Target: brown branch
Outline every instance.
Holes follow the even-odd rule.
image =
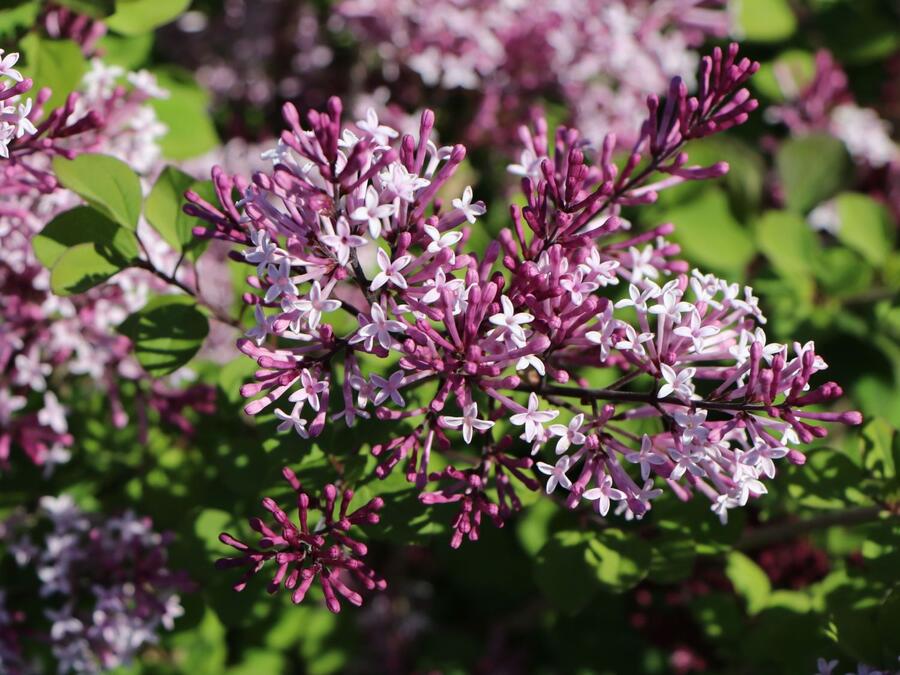
[[[865,506],[826,513],[803,520],[775,524],[749,530],[743,534],[736,545],[738,550],[754,550],[794,539],[802,535],[818,530],[836,526],[853,526],[875,521],[883,518],[894,519],[900,517],[900,513],[881,506]]]

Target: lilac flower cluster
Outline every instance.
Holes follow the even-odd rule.
[[[723,3],[716,0],[678,0],[671,2],[651,2],[644,0],[582,0],[536,3],[502,0],[467,2],[375,0],[345,0],[338,5],[334,25],[339,17],[382,61],[387,80],[399,80],[408,68],[415,72],[426,86],[478,92],[477,109],[468,142],[497,142],[497,135],[527,119],[530,103],[538,94],[563,101],[573,120],[588,137],[598,137],[611,130],[617,133],[624,146],[633,142],[639,130],[635,123],[640,118],[646,93],[663,93],[671,76],[693,71],[699,58],[693,49],[707,37],[727,35],[730,22]]]
[[[614,134],[606,135],[595,153],[575,129],[559,128],[552,148],[544,122],[520,132],[527,145],[521,164],[510,168],[522,177],[525,207],[511,206],[512,227],[501,231],[481,255],[465,247],[485,206],[468,187],[444,209],[443,191],[465,154],[464,146],[439,147],[429,140],[435,115],[422,114],[418,136],[401,135],[371,114],[351,128],[341,128],[341,102],[333,98],[325,112],[310,111],[306,130],[292,104],[284,107],[288,127],[271,153],[272,171],[255,173],[250,181],[213,169],[218,207],[189,192],[185,210],[207,222],[194,233],[232,242],[252,271],[244,298],[257,320],[238,348],[259,364],[253,381],[242,387],[248,415],[272,409],[283,431],[316,438],[331,420],[353,425],[358,418],[411,419],[416,429],[372,448],[382,479],[400,463],[425,504],[454,503],[459,509],[451,544],[477,539],[483,518],[499,526],[521,506],[520,491],[540,488],[536,477],[546,473],[548,494],[558,486],[569,492],[562,501],[571,508],[587,503],[605,517],[614,501],[627,518],[643,517],[663,483],[682,499],[700,492],[724,522],[728,510],[766,492],[763,480],[774,475],[776,458],[802,464],[805,455],[790,447],[825,435],[821,422],[859,423],[859,413],[810,412],[805,407],[835,400],[842,392],[833,382],[811,389],[810,378],[826,366],[810,344],[787,346],[769,343],[760,325],[766,323],[751,290],[702,274],[671,258],[679,248],[665,240],[670,224],[638,234],[621,215],[622,206],[651,203],[661,189],[686,181],[723,175],[728,165],[688,166],[683,143],[742,123],[757,105],[743,85],[759,66],[738,56],[735,45],[702,60],[696,97],[676,77],[664,102],[651,94],[641,131],[621,169],[613,162]],[[430,470],[431,453],[446,451],[458,438],[470,448],[471,466]],[[586,377],[602,368],[620,375],[607,389],[589,389]],[[531,459],[553,448],[555,464]]]
[[[184,613],[178,594],[190,590],[192,585],[184,574],[170,570],[167,565],[167,547],[171,538],[153,531],[151,520],[130,513],[104,520],[80,510],[69,495],[41,498],[39,515],[17,513],[0,528],[8,550],[19,567],[33,569],[39,584],[39,594],[46,606],[44,614],[50,625],[44,638],[49,644],[60,673],[77,672],[96,673],[128,664],[141,649],[156,642],[161,628],[171,630],[175,620]],[[49,519],[52,528],[40,542],[32,537],[43,519]],[[15,654],[21,655],[21,644],[17,638]],[[0,624],[10,616],[0,613]],[[7,658],[0,646],[0,659]]]
[[[129,314],[144,306],[152,292],[166,291],[167,285],[144,270],[133,269],[117,274],[112,281],[79,296],[61,297],[50,292],[49,272],[36,257],[30,242],[53,217],[79,203],[78,196],[60,187],[50,165],[54,155],[69,158],[85,152],[101,152],[121,158],[143,174],[159,166],[159,139],[165,131],[147,100],[166,95],[148,72],[126,74],[121,68],[94,60],[80,91],[70,95],[62,107],[45,113],[44,106],[51,93],[45,87],[33,99],[24,97],[33,87],[15,68],[19,54],[11,53],[2,58],[0,72],[5,78],[0,96],[4,103],[0,133],[0,235],[0,417],[0,465],[7,465],[12,445],[20,448],[36,464],[48,469],[68,460],[71,442],[64,410],[52,388],[62,374],[91,377],[109,393],[114,424],[121,426],[128,420],[118,394],[117,378],[141,379],[142,369],[130,355],[130,341],[114,330]],[[157,268],[174,269],[179,257],[145,222],[137,230],[149,259]],[[165,383],[154,383],[148,387],[148,402],[160,410],[171,410],[175,400]],[[209,411],[211,390],[193,389],[195,396],[184,404]],[[42,398],[41,409],[29,404],[29,394]],[[183,267],[182,276],[192,273]]]
[[[262,499],[262,506],[271,513],[277,524],[273,529],[257,518],[250,518],[250,526],[261,535],[258,548],[252,547],[227,533],[220,534],[220,540],[238,551],[240,555],[217,560],[217,569],[246,567],[246,572],[233,588],[242,592],[250,579],[272,561],[277,566],[274,577],[267,587],[270,593],[276,593],[282,585],[290,592],[293,603],[301,603],[317,577],[328,608],[337,614],[341,607],[338,594],[357,607],[363,603],[362,596],[350,587],[356,584],[369,591],[386,588],[386,582],[362,561],[367,552],[367,545],[350,535],[351,527],[379,523],[378,511],[385,505],[381,498],[375,498],[353,511],[348,513],[354,493],[348,489],[340,493],[334,485],[326,485],[321,498],[317,499],[305,491],[293,471],[284,467],[283,476],[297,495],[299,528],[272,498]],[[320,513],[320,520],[310,528],[309,521],[313,508]]]

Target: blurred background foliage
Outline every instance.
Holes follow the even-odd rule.
[[[683,505],[666,493],[646,521],[598,523],[529,494],[533,506],[500,530],[485,527],[481,542],[452,551],[447,545],[451,512],[418,504],[415,491],[397,474],[383,482],[373,478],[369,447],[391,435],[391,423],[368,421],[352,430],[329,431],[315,443],[276,434],[272,417],[256,424],[241,414],[238,386],[254,364],[241,357],[223,367],[193,361],[199,380],[218,386],[218,412],[194,419],[198,431],[192,439],[160,423],[152,409],[140,423],[116,430],[105,421],[106,400],[71,383],[67,398],[79,461],[61,467],[48,483],[33,466],[20,466],[0,478],[0,510],[35,501],[35,495],[67,491],[86,508],[112,512],[131,508],[177,534],[172,561],[200,584],[173,631],[126,672],[207,674],[440,672],[447,673],[811,673],[819,656],[896,668],[900,645],[900,521],[882,514],[900,501],[900,258],[897,215],[873,186],[885,178],[857,166],[840,140],[824,132],[792,136],[760,114],[734,132],[687,147],[697,164],[728,160],[732,170],[724,179],[671,189],[653,206],[625,214],[642,227],[674,221],[685,258],[700,267],[755,286],[769,319],[770,340],[813,339],[830,364],[830,377],[845,386],[849,406],[862,410],[868,422],[859,432],[833,436],[810,452],[807,465],[782,469],[767,495],[722,527],[700,500]],[[235,3],[210,0],[57,0],[57,4],[105,18],[110,30],[101,42],[107,62],[151,69],[173,96],[154,105],[169,130],[162,147],[168,160],[185,160],[214,150],[222,140],[250,144],[273,138],[280,128],[280,102],[294,98],[313,108],[334,94],[349,96],[379,86],[393,87],[392,99],[411,112],[422,103],[437,109],[441,139],[460,139],[474,111],[469,95],[385,81],[375,64],[359,62],[358,46],[344,30],[324,33],[333,57],[329,71],[291,74],[289,26],[301,12],[311,12],[328,26],[329,2],[249,2],[245,12],[252,29],[242,34],[226,20]],[[285,463],[295,467],[307,485],[320,488],[336,470],[366,498],[379,493],[387,502],[381,526],[370,529],[373,564],[390,580],[388,591],[370,598],[364,608],[332,615],[318,601],[292,607],[285,594],[269,597],[258,580],[240,595],[230,590],[231,577],[215,573],[211,563],[224,552],[217,533],[246,534],[245,516],[257,513],[259,496],[287,497],[278,472]],[[745,52],[764,65],[751,84],[763,110],[784,100],[774,69],[786,65],[801,82],[813,76],[815,51],[827,47],[845,68],[856,99],[900,127],[900,3],[883,0],[744,0],[732,9]],[[54,89],[57,103],[75,87],[88,66],[77,45],[32,31],[43,2],[0,2],[0,33],[4,46],[18,42],[28,76]],[[507,224],[508,157],[481,147],[470,153],[463,179],[491,207],[481,237],[485,242]],[[235,57],[246,40],[259,42],[253,69],[261,79],[238,79],[232,94],[212,93],[197,83],[195,72]],[[841,225],[835,234],[812,230],[808,215],[825,202],[834,203]],[[539,103],[552,122],[566,122],[566,110],[552,97]],[[122,391],[127,408],[135,405],[135,385]],[[3,578],[15,578],[11,564],[0,569]],[[265,96],[253,91],[254,84],[273,88]]]

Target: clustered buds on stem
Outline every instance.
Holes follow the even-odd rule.
[[[239,551],[239,555],[217,560],[217,569],[247,568],[245,574],[233,587],[242,592],[250,579],[271,562],[275,568],[275,574],[267,589],[274,594],[283,585],[294,603],[301,603],[317,577],[328,608],[337,614],[341,607],[338,594],[357,607],[363,603],[363,597],[350,587],[357,584],[368,591],[386,588],[386,582],[362,561],[367,552],[367,545],[350,535],[351,527],[379,523],[378,511],[385,505],[381,498],[376,497],[357,509],[348,513],[354,493],[348,489],[341,492],[332,484],[326,485],[318,499],[304,491],[294,472],[284,467],[283,475],[296,493],[299,528],[271,497],[263,499],[262,504],[275,520],[274,528],[257,518],[250,518],[250,527],[261,535],[257,549],[224,532],[219,540]],[[321,520],[309,527],[313,509],[319,511]]]
[[[701,273],[674,259],[679,247],[665,240],[671,224],[638,234],[620,214],[622,206],[652,203],[659,191],[681,182],[722,176],[728,165],[690,166],[684,143],[743,123],[757,104],[743,85],[758,67],[731,46],[702,59],[696,96],[676,77],[664,102],[649,96],[647,121],[621,169],[612,161],[616,140],[608,134],[595,154],[575,129],[560,128],[551,147],[545,122],[520,133],[527,148],[512,172],[522,176],[525,207],[511,207],[512,224],[480,253],[466,248],[472,223],[487,210],[468,190],[447,209],[438,194],[465,156],[463,146],[439,147],[429,140],[435,115],[423,112],[418,137],[396,133],[371,113],[352,128],[341,128],[341,102],[333,98],[324,112],[310,111],[306,130],[292,104],[283,109],[288,128],[269,157],[274,167],[247,180],[214,170],[218,207],[189,192],[186,211],[206,221],[194,233],[229,241],[243,249],[233,255],[253,267],[244,300],[254,308],[257,324],[238,345],[260,368],[242,390],[251,416],[273,407],[284,431],[315,438],[331,419],[351,425],[373,413],[381,420],[413,419],[417,428],[373,449],[381,479],[400,463],[426,504],[458,503],[452,545],[477,538],[484,516],[498,526],[521,505],[516,490],[538,488],[530,469],[548,475],[547,493],[562,486],[570,509],[589,502],[604,517],[614,501],[627,518],[643,517],[663,482],[681,499],[700,492],[724,522],[728,511],[767,491],[761,479],[775,474],[774,459],[803,463],[803,453],[790,447],[825,435],[819,422],[859,423],[859,413],[810,412],[805,407],[833,401],[842,393],[832,382],[810,390],[811,376],[826,366],[811,344],[787,346],[768,343],[760,325],[766,322],[751,291]],[[449,451],[455,433],[469,446],[468,467],[429,471],[431,453]],[[608,389],[588,389],[586,375],[596,368],[615,369],[620,376]],[[554,465],[531,459],[550,445],[559,457]],[[655,431],[637,434],[631,421],[656,420]],[[393,373],[367,372],[373,357],[390,366]]]

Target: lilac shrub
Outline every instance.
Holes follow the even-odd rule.
[[[452,545],[477,538],[484,519],[499,526],[521,506],[520,491],[544,488],[568,507],[589,506],[601,516],[643,517],[665,486],[683,500],[701,494],[724,523],[728,512],[763,494],[779,460],[804,464],[801,446],[827,434],[823,422],[859,424],[858,412],[825,412],[818,408],[842,395],[837,383],[811,384],[812,377],[827,366],[812,343],[769,343],[762,327],[766,323],[752,290],[691,269],[675,258],[679,248],[666,240],[671,224],[636,233],[621,213],[622,207],[652,203],[660,190],[682,182],[722,176],[728,165],[688,166],[684,143],[742,124],[757,105],[743,85],[758,67],[732,46],[702,59],[695,97],[678,77],[671,82],[665,102],[651,94],[640,135],[620,165],[614,161],[615,135],[608,134],[593,146],[574,129],[560,127],[551,142],[545,123],[520,131],[527,148],[512,172],[521,175],[525,207],[510,206],[511,223],[480,253],[468,245],[485,207],[467,187],[459,198],[444,197],[449,180],[467,153],[462,145],[440,147],[429,140],[435,114],[423,112],[417,137],[396,132],[372,115],[350,127],[341,127],[341,101],[332,98],[325,112],[310,111],[305,129],[293,104],[283,107],[287,129],[271,152],[272,170],[256,172],[250,180],[213,169],[218,206],[189,191],[186,211],[206,221],[194,233],[231,242],[250,271],[244,298],[257,320],[238,348],[258,365],[253,381],[241,387],[248,415],[273,412],[282,432],[315,439],[330,424],[352,425],[362,418],[413,422],[414,430],[372,447],[378,478],[386,478],[399,464],[425,504],[455,504]],[[271,502],[266,504],[285,532],[279,537],[265,529],[260,551],[222,535],[245,555],[230,563],[258,568],[275,556],[280,582],[290,561],[320,554]],[[589,377],[615,372],[606,388],[591,388]],[[470,451],[434,459],[461,441]],[[301,493],[301,522],[305,522],[308,498]]]
[[[157,641],[160,630],[171,630],[176,619],[184,613],[179,594],[192,589],[192,584],[184,574],[169,569],[167,561],[170,536],[154,532],[150,519],[138,517],[130,512],[106,519],[80,510],[69,495],[41,498],[39,513],[16,512],[1,525],[0,535],[18,567],[31,571],[36,579],[44,618],[49,624],[45,635],[17,635],[13,629],[0,640],[0,665],[10,664],[11,672],[40,672],[25,667],[22,655],[25,642],[38,640],[49,645],[60,672],[100,672],[127,665],[142,648]],[[16,616],[3,612],[0,606],[0,625],[8,624],[14,628]],[[51,530],[41,539],[35,534],[48,522]]]

